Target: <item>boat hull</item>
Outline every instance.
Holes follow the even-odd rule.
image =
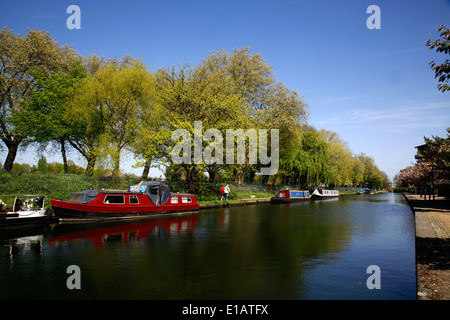
[[[330,199],[337,198],[340,196],[338,195],[330,196],[326,196],[312,195],[311,198],[313,200],[321,200]]]
[[[1,215],[0,218],[0,230],[6,229],[29,228],[29,227],[44,226],[46,222],[47,218],[46,216],[28,217],[27,218],[15,216],[8,214],[6,215]]]
[[[310,196],[309,191],[305,190],[280,190],[277,194],[271,198],[271,203],[289,203],[302,202],[310,200]]]
[[[81,209],[52,206],[53,210],[57,218],[61,221],[69,222],[72,221],[88,221],[111,220],[124,220],[131,219],[142,218],[154,215],[171,213],[180,212],[193,211],[197,211],[198,207],[193,206],[188,208],[183,208],[171,210],[158,210],[142,209],[136,212],[129,212],[117,211],[113,212],[109,211],[97,211]]]
[[[340,196],[339,192],[335,190],[333,190],[319,189],[321,190],[315,189],[313,193],[311,195],[311,199],[314,200],[321,200],[337,198]]]
[[[179,193],[172,194],[168,186],[160,182],[141,182],[139,185],[130,187],[129,191],[117,190],[86,190],[72,193],[67,201],[52,199],[51,203],[54,214],[61,221],[85,221],[114,220],[133,219],[167,213],[199,210],[199,206],[193,194]]]
[[[291,198],[277,197],[275,196],[271,198],[271,203],[293,203],[309,201],[312,198]]]

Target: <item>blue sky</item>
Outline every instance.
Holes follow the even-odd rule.
[[[28,28],[46,30],[61,44],[68,44],[85,56],[93,53],[107,57],[121,57],[126,54],[141,58],[151,70],[188,62],[193,66],[212,52],[250,46],[253,52],[258,53],[272,66],[276,79],[301,94],[309,105],[309,125],[337,132],[355,154],[363,153],[374,158],[378,167],[392,177],[414,161],[415,147],[423,143],[423,136],[446,136],[445,128],[450,127],[450,94],[437,91],[437,81],[429,65],[430,59],[442,63],[446,57],[430,50],[425,46],[426,40],[439,38],[438,26],[442,24],[450,28],[450,0],[375,0],[367,1],[363,0],[235,1],[172,1],[103,1],[60,0],[45,1],[0,0],[0,27],[7,26],[17,33],[25,34]],[[81,8],[81,30],[66,28],[67,7],[73,4]],[[381,29],[368,30],[366,20],[371,16],[365,12],[371,4],[379,6],[381,13]],[[36,152],[23,150],[17,157],[17,162],[37,163]],[[132,158],[123,162],[123,171],[141,174],[141,169],[131,169]],[[49,160],[62,161],[56,155]],[[153,170],[153,176],[159,176],[159,171]],[[80,162],[73,151],[73,160]],[[1,155],[2,162],[6,155]]]

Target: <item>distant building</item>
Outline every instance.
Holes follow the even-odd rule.
[[[426,144],[424,144],[422,145],[417,146],[415,147],[417,150],[417,154],[416,152],[415,159],[416,159],[418,164],[420,164],[422,162],[422,158],[421,155],[426,146]]]

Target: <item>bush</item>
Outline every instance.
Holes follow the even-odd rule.
[[[395,187],[397,188],[393,188],[393,192],[396,193],[414,193],[414,188],[402,187]]]

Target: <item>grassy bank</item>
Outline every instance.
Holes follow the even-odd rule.
[[[30,173],[8,172],[0,171],[0,194],[33,194],[46,195],[48,199],[55,198],[63,200],[67,200],[72,192],[90,189],[112,189],[127,190],[129,186],[134,185],[140,182],[141,178],[133,175],[127,175],[115,178],[111,177],[89,177],[84,175],[68,174],[48,174]],[[197,201],[201,204],[221,204],[219,188],[227,183],[220,183],[198,182],[194,183],[193,190],[189,189],[185,182],[181,181],[163,181],[168,184],[172,192],[190,192],[196,195]],[[229,202],[235,202],[244,199],[251,199],[252,195],[256,198],[269,198],[274,195],[279,190],[288,187],[292,189],[301,188],[300,186],[269,185],[267,184],[245,184],[241,185],[228,183],[231,193],[229,195]],[[356,190],[339,191],[342,195],[347,194],[353,194],[357,192]]]
[[[0,194],[33,194],[46,195],[48,199],[55,198],[63,200],[67,200],[72,192],[90,189],[113,189],[126,190],[131,185],[139,183],[141,179],[133,175],[119,177],[115,178],[109,177],[90,177],[82,175],[70,174],[49,174],[27,173],[8,172],[0,171]],[[203,204],[209,204],[220,203],[220,187],[225,184],[219,183],[213,183],[199,182],[194,184],[194,190],[190,190],[184,182],[180,181],[163,181],[168,184],[172,192],[191,192],[195,194],[198,201]],[[234,185],[229,184],[231,192],[229,195],[229,200],[234,201],[238,199],[250,199],[253,194],[258,198],[267,198],[272,196],[276,191],[270,192],[270,186],[257,184],[253,185]]]

